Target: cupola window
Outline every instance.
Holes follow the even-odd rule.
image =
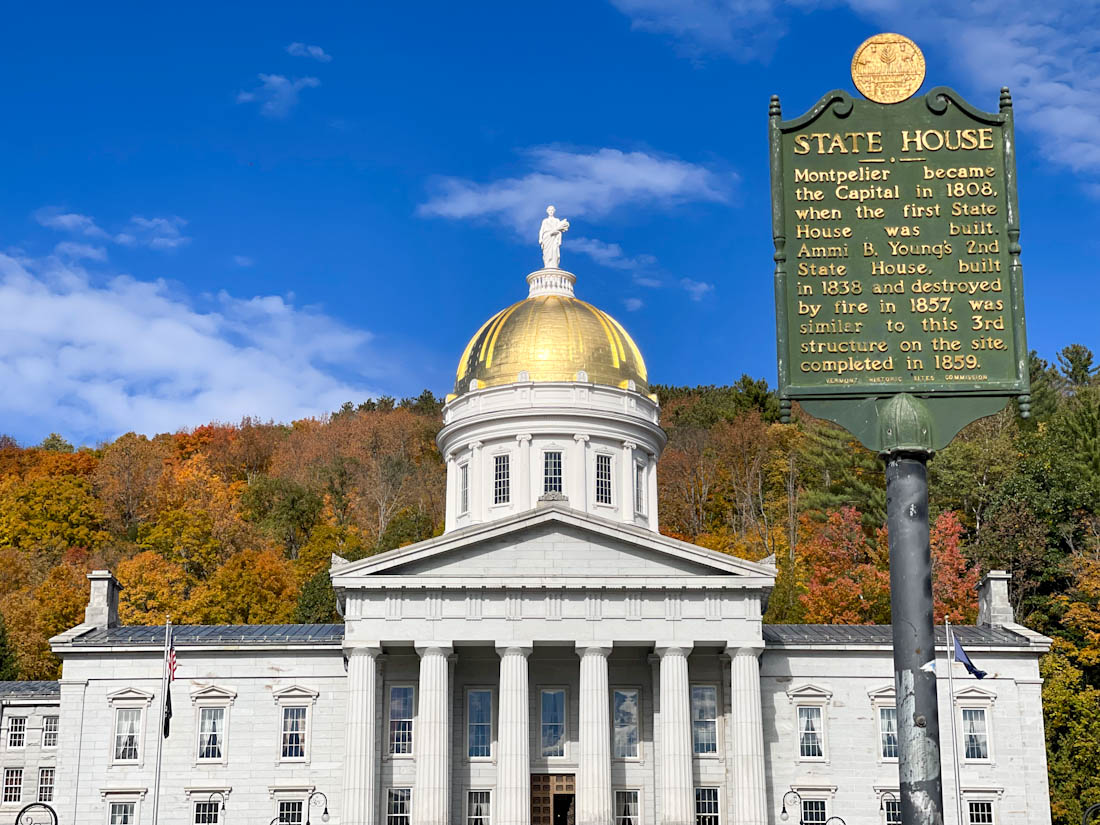
[[[612,455],[602,454],[596,454],[595,497],[598,504],[612,505]]]
[[[546,451],[544,455],[544,474],[543,493],[563,493],[563,472],[562,453],[558,451]]]
[[[494,504],[498,505],[510,503],[510,468],[509,455],[503,454],[494,456]]]
[[[458,513],[465,514],[469,512],[469,463],[463,463],[459,467]]]

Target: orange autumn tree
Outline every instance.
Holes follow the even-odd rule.
[[[815,523],[807,516],[803,517],[801,531],[807,538],[801,545],[800,562],[809,573],[805,591],[800,597],[805,621],[812,623],[847,624],[890,623],[889,578],[887,559],[881,546],[868,538],[862,527],[862,514],[851,506],[830,513],[824,523]]]

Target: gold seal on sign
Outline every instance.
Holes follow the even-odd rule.
[[[851,73],[855,86],[865,97],[874,102],[886,104],[898,103],[909,98],[920,88],[925,76],[926,66],[923,54],[914,42],[908,38],[896,33],[882,33],[871,37],[859,46],[852,60]]]

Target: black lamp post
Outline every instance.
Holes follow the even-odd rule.
[[[305,825],[311,825],[309,810],[311,806],[323,805],[323,812],[321,816],[321,821],[327,823],[330,817],[327,805],[327,797],[322,791],[312,791],[307,799],[306,810],[306,818]]]
[[[56,812],[51,806],[41,802],[35,802],[27,805],[20,810],[15,819],[16,825],[58,825],[59,820]]]
[[[798,813],[798,825],[804,825],[802,817],[802,802],[800,794],[793,790],[789,790],[782,798],[782,805],[780,815],[780,819],[785,822],[789,819],[789,815],[787,811],[788,800],[791,800],[791,805],[797,805]]]
[[[214,791],[209,794],[208,803],[213,803],[216,796],[219,803],[219,822],[221,822],[223,818],[220,814],[223,814],[225,810],[225,795],[219,791]]]
[[[1082,816],[1082,825],[1087,825],[1089,820],[1100,813],[1100,803],[1092,805],[1085,810]]]

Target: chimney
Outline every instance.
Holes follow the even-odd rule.
[[[1008,572],[1001,570],[993,570],[986,574],[977,587],[979,607],[977,623],[981,626],[990,627],[1001,627],[1005,625],[1014,623],[1014,613],[1008,597],[1008,583],[1012,576]]]
[[[113,628],[119,625],[118,611],[119,601],[119,596],[122,586],[109,570],[97,570],[86,574],[91,583],[89,602],[86,608],[84,625],[99,628]]]

